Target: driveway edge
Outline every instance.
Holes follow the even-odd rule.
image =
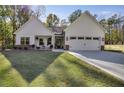
[[[94,64],[95,63],[91,63],[93,62],[89,60],[85,57],[77,53],[68,51],[68,53],[76,57],[85,62],[98,68],[101,70],[110,74],[116,78],[122,80],[124,80],[124,78],[121,77],[115,74],[110,71],[103,68],[99,66]]]

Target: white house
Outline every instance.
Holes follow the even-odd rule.
[[[29,19],[29,20],[14,33],[15,35],[15,45],[34,45],[38,47],[42,47],[46,46],[46,47],[50,44],[52,44],[52,35],[53,35],[51,31],[42,24],[42,23],[37,17],[33,16]]]
[[[100,50],[102,45],[103,47],[104,45],[104,34],[105,36],[104,30],[103,28],[89,12],[84,12],[78,19],[71,24],[63,31],[62,27],[54,27],[50,29],[49,29],[43,25],[41,21],[37,18],[34,16],[33,16],[22,26],[14,33],[15,35],[15,45],[35,45],[35,47],[44,48],[49,48],[50,45],[54,46],[52,47],[57,49],[59,48],[63,49],[63,48],[71,50]]]

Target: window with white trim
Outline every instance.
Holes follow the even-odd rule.
[[[84,37],[78,37],[78,40],[80,40],[84,39]]]
[[[20,44],[23,45],[29,45],[30,43],[30,37],[21,37],[21,41]]]
[[[72,40],[76,39],[76,37],[70,37],[70,40]]]
[[[99,37],[93,37],[93,40],[99,40]]]
[[[68,41],[68,36],[66,36],[66,41]]]
[[[86,40],[91,40],[93,38],[89,37],[85,37]]]

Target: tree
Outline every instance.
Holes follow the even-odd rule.
[[[113,43],[112,41],[112,37],[113,38],[111,34],[112,34],[112,26],[115,22],[115,21],[112,17],[107,20],[108,26],[109,39],[109,44]]]
[[[36,15],[38,16],[36,17],[40,17],[41,15],[41,9],[43,9],[39,6],[36,6],[39,8],[35,8],[39,10],[34,11],[32,10],[30,6],[24,5],[17,5],[19,6],[11,5],[6,5],[8,6],[4,5],[1,5],[0,8],[0,26],[1,24],[0,28],[1,26],[0,31],[0,36],[1,34],[0,38],[2,41],[2,46],[5,47],[5,39],[6,35],[8,35],[8,33],[11,33],[11,36],[9,36],[11,39],[8,39],[13,41],[13,47],[14,45],[14,40],[15,42],[14,38],[14,34],[13,33],[21,26],[31,17],[29,16]],[[5,32],[8,31],[7,33]],[[9,28],[9,32],[8,30]]]
[[[38,18],[45,15],[46,10],[45,6],[41,5],[37,5],[39,6],[36,6],[34,10],[32,10],[32,14],[38,17]]]
[[[9,26],[10,28],[10,24],[8,24],[7,20],[8,22],[8,17],[10,14],[9,8],[6,6],[0,6],[0,39],[2,42],[2,49],[5,49],[6,48],[6,44],[8,37],[9,39],[10,32],[9,34],[10,31]]]
[[[12,34],[13,33],[21,26],[27,21],[28,21],[28,20],[32,14],[30,7],[28,6],[21,5],[17,6],[13,5],[9,5],[11,6],[8,6],[11,12],[10,11],[10,16],[9,16],[12,26],[13,30]],[[14,37],[14,33],[13,35],[13,39],[12,37],[13,43],[13,47],[14,45],[14,40],[15,42]]]
[[[49,14],[47,18],[46,23],[48,27],[56,26],[59,22],[59,18],[54,14]]]
[[[81,15],[82,11],[79,9],[75,11],[69,16],[69,18],[68,19],[70,23],[72,23]]]
[[[66,28],[68,25],[68,21],[67,23],[66,19],[62,19],[60,22],[61,27]]]
[[[101,19],[99,22],[103,27],[106,26],[106,19]]]
[[[121,44],[124,44],[124,24],[122,27],[122,39],[123,43]]]
[[[124,23],[124,16],[122,16],[119,14],[115,14],[106,19],[104,18],[102,18],[99,22],[103,27],[107,29],[107,34],[105,35],[107,40],[107,42],[105,43],[114,44],[123,43],[124,40],[123,39],[124,36],[122,26]]]

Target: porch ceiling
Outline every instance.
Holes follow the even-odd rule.
[[[35,35],[35,37],[52,37],[52,35]]]

